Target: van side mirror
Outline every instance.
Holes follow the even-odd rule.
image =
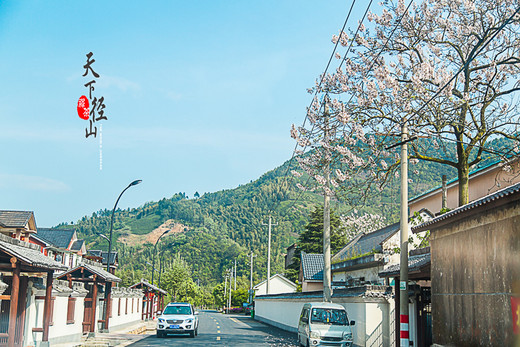
[[[351,321],[350,322],[351,327],[352,326],[355,325],[355,321],[353,320]]]
[[[310,322],[309,321],[309,319],[307,318],[302,318],[302,321],[306,323]]]

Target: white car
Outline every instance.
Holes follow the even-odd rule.
[[[169,303],[164,309],[164,311],[158,316],[157,331],[157,337],[160,338],[170,334],[188,334],[192,337],[198,336],[198,327],[199,323],[198,318],[198,313],[190,303]]]
[[[356,323],[353,321],[349,321],[345,308],[338,304],[319,302],[314,303],[308,303],[304,304],[300,317],[298,329],[298,340],[299,344],[307,347],[316,346],[325,346],[348,347],[353,346],[353,336],[351,327]]]

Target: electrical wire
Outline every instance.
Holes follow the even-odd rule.
[[[407,13],[414,0],[411,0],[403,13],[397,21],[395,26],[388,37],[385,43],[376,56],[372,61],[367,70],[365,70],[365,75],[369,73],[373,68],[374,65],[381,54],[388,44],[391,38],[394,34],[402,20]],[[353,38],[350,42],[349,46],[346,51],[338,68],[339,69],[341,68],[343,63],[346,61],[348,53],[349,53],[352,47],[354,40],[359,32],[362,24],[372,4],[372,0],[371,0],[368,5],[360,22],[357,28]],[[340,36],[337,41],[335,47],[334,52],[337,46],[344,31],[346,25],[344,25],[340,33]],[[325,76],[326,72],[321,76],[322,77],[314,96],[317,94]],[[307,118],[307,114],[302,125],[304,126]],[[295,202],[290,206],[286,210],[293,207]],[[319,110],[323,106],[320,102]],[[291,161],[296,153],[294,151]],[[310,132],[314,131],[314,125]],[[330,63],[330,58],[327,66],[328,67]],[[353,98],[352,94],[349,102]],[[312,105],[312,101],[311,103],[310,108]],[[298,143],[295,148],[296,150]]]
[[[331,62],[335,55],[339,43],[339,39],[335,45],[321,78],[315,93],[310,104],[308,108],[312,107],[314,99],[317,95],[319,88],[323,82]],[[298,143],[295,146],[291,159],[289,161],[288,167],[284,175],[284,179],[286,184],[288,174],[291,168],[292,163],[297,151]],[[354,6],[357,0],[353,0],[346,18],[342,28],[343,32],[349,20]],[[273,205],[274,207],[275,202],[274,201],[268,209],[268,214],[274,211]],[[301,126],[304,127],[308,117],[307,113]]]

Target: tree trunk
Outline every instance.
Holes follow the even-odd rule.
[[[458,177],[459,185],[458,183],[459,195],[459,206],[461,206],[469,203],[469,168],[467,164],[468,163],[460,163],[460,166],[458,168]]]

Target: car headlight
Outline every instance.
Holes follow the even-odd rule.
[[[311,331],[310,333],[310,337],[315,339],[319,339],[320,337],[320,333],[317,331]]]
[[[185,323],[191,323],[194,321],[192,320],[194,319],[190,318],[186,320]]]
[[[352,333],[350,332],[344,332],[343,335],[343,339],[348,340],[352,340]]]
[[[158,321],[159,323],[163,323],[166,321],[162,318],[159,318]]]

